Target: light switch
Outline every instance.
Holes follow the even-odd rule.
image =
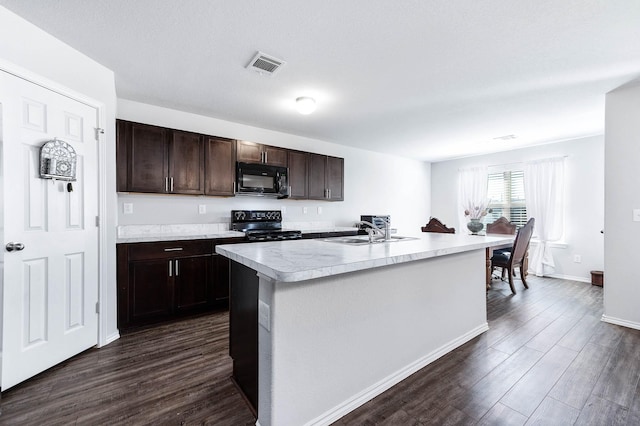
[[[302,210],[303,210],[303,214],[307,214],[308,210],[308,209],[307,207],[303,207]]]
[[[123,214],[133,214],[133,204],[131,203],[123,203]]]
[[[633,221],[638,222],[640,222],[640,209],[633,209]]]
[[[322,208],[323,207],[319,206],[317,208],[317,214],[320,215],[322,214]]]

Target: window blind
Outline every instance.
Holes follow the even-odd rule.
[[[489,206],[492,210],[485,218],[485,223],[491,223],[502,216],[506,217],[509,221],[516,224],[518,228],[527,223],[527,216],[524,192],[524,172],[520,170],[495,173],[488,174],[488,190]]]

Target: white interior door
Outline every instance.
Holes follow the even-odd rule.
[[[3,391],[88,348],[97,344],[98,324],[96,305],[98,298],[98,193],[97,142],[98,112],[95,108],[7,73],[0,71],[0,101],[2,114],[0,124],[0,141],[2,145],[3,223],[2,257],[3,269],[2,354],[1,387]],[[77,153],[76,180],[69,189],[65,181],[39,178],[40,146],[55,138],[70,144]],[[7,246],[14,242],[14,250]]]

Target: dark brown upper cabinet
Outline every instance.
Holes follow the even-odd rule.
[[[309,154],[308,167],[308,198],[311,199],[337,201],[344,201],[344,158],[327,156],[318,154]]]
[[[309,152],[293,151],[290,150],[288,154],[289,174],[290,198],[295,199],[308,199],[308,170]]]
[[[198,134],[174,130],[170,131],[169,152],[169,167],[168,171],[169,183],[169,192],[181,194],[194,194],[199,195],[204,194],[205,185],[204,160],[204,151],[203,136]]]
[[[235,148],[235,140],[208,136],[205,139],[205,195],[233,196],[234,194],[236,153]]]
[[[166,129],[154,126],[117,120],[117,152],[118,174],[118,191],[147,192],[165,192],[168,183],[167,179],[168,169],[168,138]]]
[[[204,194],[204,147],[202,135],[149,125],[117,120],[117,153],[118,191],[161,193],[192,194]]]
[[[344,159],[324,155],[292,150],[245,141],[239,141],[122,120],[116,120],[116,144],[117,192],[128,192],[225,196],[235,196],[236,162],[261,163],[289,168],[289,182],[292,199],[310,199],[334,201],[344,201]]]
[[[337,157],[327,156],[327,179],[328,199],[331,201],[344,201],[344,159]]]
[[[277,166],[288,167],[288,151],[287,149],[270,146],[247,141],[237,141],[237,161],[241,162],[256,163],[262,163]]]

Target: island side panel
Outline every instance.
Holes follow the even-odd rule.
[[[294,424],[329,424],[451,350],[487,330],[485,280],[484,273],[485,249],[472,251],[295,283],[274,282],[264,277],[260,279],[260,296],[270,307],[270,330],[259,326],[260,360],[266,362],[260,365],[260,401],[258,417],[261,426]],[[269,395],[262,404],[263,392]]]
[[[255,271],[234,261],[230,261],[230,320],[229,347],[230,355],[233,360],[233,378],[244,394],[253,411],[257,413],[258,401],[258,307],[259,279]]]

